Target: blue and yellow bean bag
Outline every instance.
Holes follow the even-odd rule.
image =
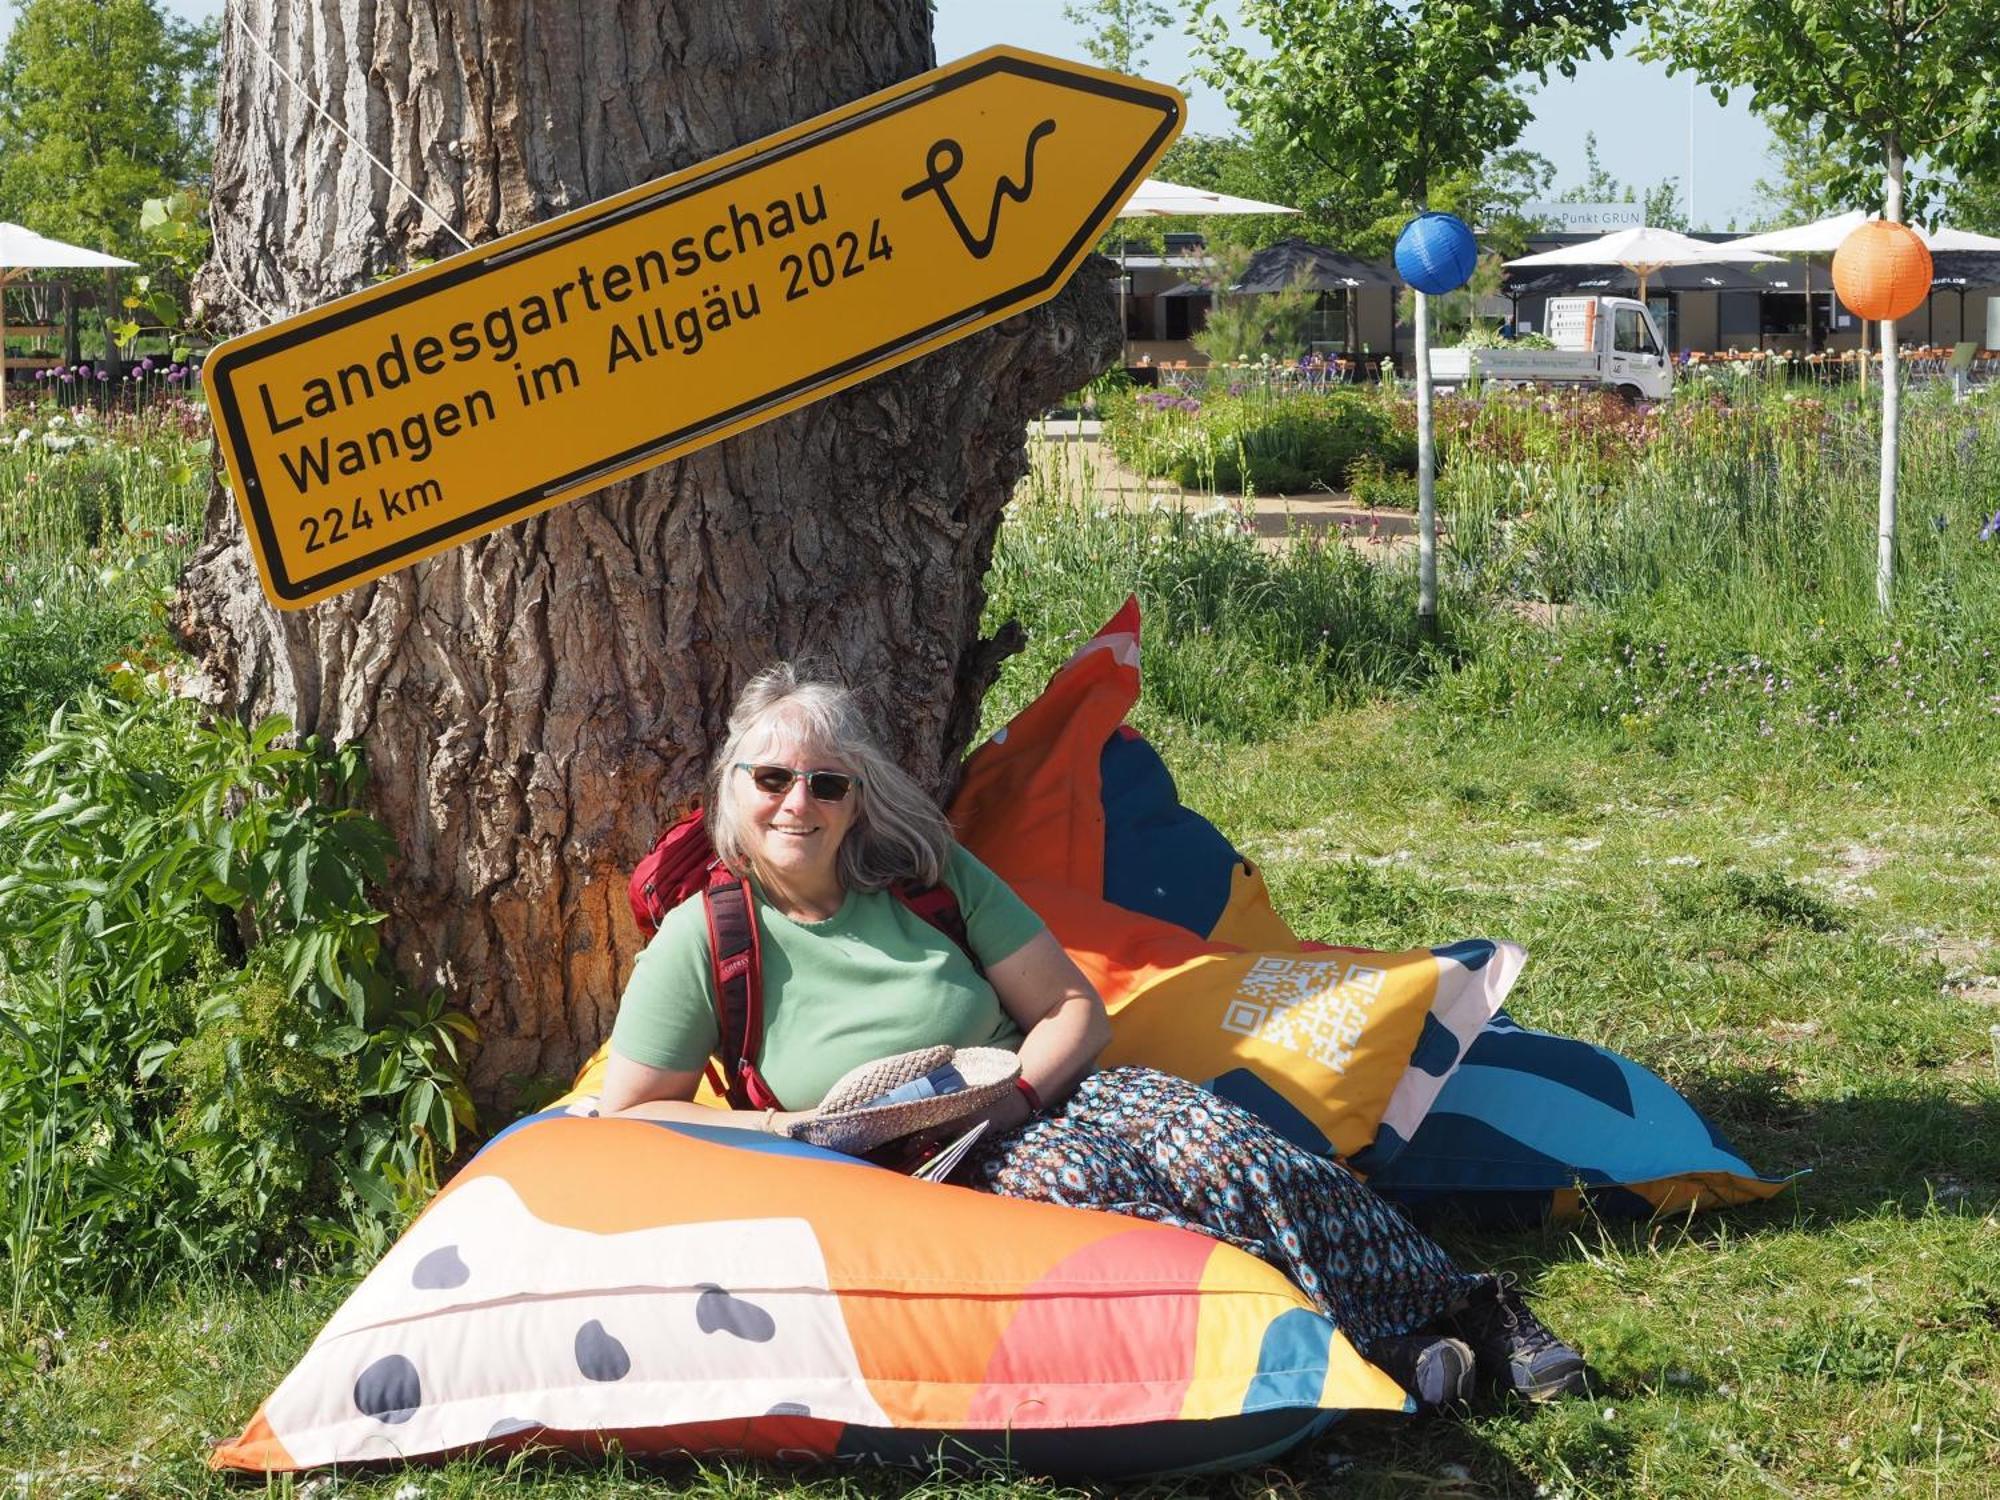
[[[1211,823],[1180,803],[1170,772],[1153,748],[1124,721],[1140,694],[1140,617],[1130,602],[1056,674],[1043,694],[970,756],[952,812],[962,840],[1032,903],[1099,986],[1113,1012],[1115,1040],[1106,1061],[1146,1063],[1199,1081],[1251,1109],[1299,1144],[1345,1157],[1383,1193],[1425,1211],[1451,1208],[1483,1220],[1575,1214],[1585,1201],[1609,1217],[1727,1206],[1770,1197],[1788,1180],[1760,1177],[1683,1097],[1639,1064],[1588,1043],[1524,1029],[1499,1010],[1525,958],[1514,944],[1476,938],[1395,955],[1300,942],[1274,909],[1260,874]]]

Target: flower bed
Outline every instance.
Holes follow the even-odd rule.
[[[1149,478],[1170,478],[1186,489],[1227,492],[1293,493],[1347,488],[1358,469],[1407,473],[1415,469],[1414,421],[1406,407],[1378,394],[1349,390],[1292,392],[1231,388],[1194,395],[1162,391],[1120,395],[1105,405],[1104,439],[1122,463]]]

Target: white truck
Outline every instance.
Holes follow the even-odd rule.
[[[1508,383],[1591,384],[1606,386],[1631,399],[1663,399],[1673,387],[1674,372],[1661,337],[1645,304],[1630,298],[1586,296],[1550,299],[1547,331],[1555,349],[1529,349],[1505,347],[1432,349],[1430,358],[1433,382],[1457,385],[1472,379]]]

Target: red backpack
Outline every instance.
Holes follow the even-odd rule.
[[[757,926],[744,881],[720,860],[709,837],[703,810],[699,806],[678,819],[633,871],[627,886],[635,923],[650,938],[668,911],[699,892],[705,904],[719,1044],[708,1070],[711,1083],[737,1109],[782,1107],[756,1067],[763,1039],[761,952]],[[983,976],[984,970],[970,946],[963,916],[954,893],[943,882],[918,888],[899,881],[890,887],[891,894],[912,912],[950,938]]]

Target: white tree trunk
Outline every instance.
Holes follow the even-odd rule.
[[[605,1036],[639,939],[626,909],[625,876],[702,774],[737,686],[775,657],[817,654],[865,691],[894,750],[933,787],[948,781],[1008,642],[981,638],[982,584],[1003,507],[1024,467],[1028,418],[1108,364],[1119,348],[1105,262],[1095,262],[1045,307],[738,438],[301,611],[279,615],[263,601],[233,504],[218,486],[175,612],[223,707],[248,717],[283,711],[304,731],[367,747],[374,807],[402,850],[385,900],[390,944],[414,985],[441,987],[479,1020],[485,1037],[472,1078],[482,1100],[505,1099],[512,1077],[567,1075]],[[197,287],[212,316],[239,326],[304,309],[456,245],[431,217],[323,121],[240,33],[239,17],[334,117],[477,243],[723,152],[933,66],[926,0],[603,0],[230,0],[221,79],[213,261]]]
[[[1881,326],[1882,378],[1882,418],[1876,588],[1879,609],[1886,616],[1892,610],[1897,523],[1897,496],[1900,450],[1900,397],[1901,387],[1897,324],[1890,319]],[[1887,220],[1901,223],[1903,215],[1904,158],[1899,146],[1893,140],[1888,147],[1884,213]]]
[[[1438,618],[1436,483],[1433,416],[1433,382],[1429,356],[1429,318],[1427,294],[1416,290],[1414,323],[1417,395],[1419,595],[1419,625],[1425,635],[1436,635]]]

